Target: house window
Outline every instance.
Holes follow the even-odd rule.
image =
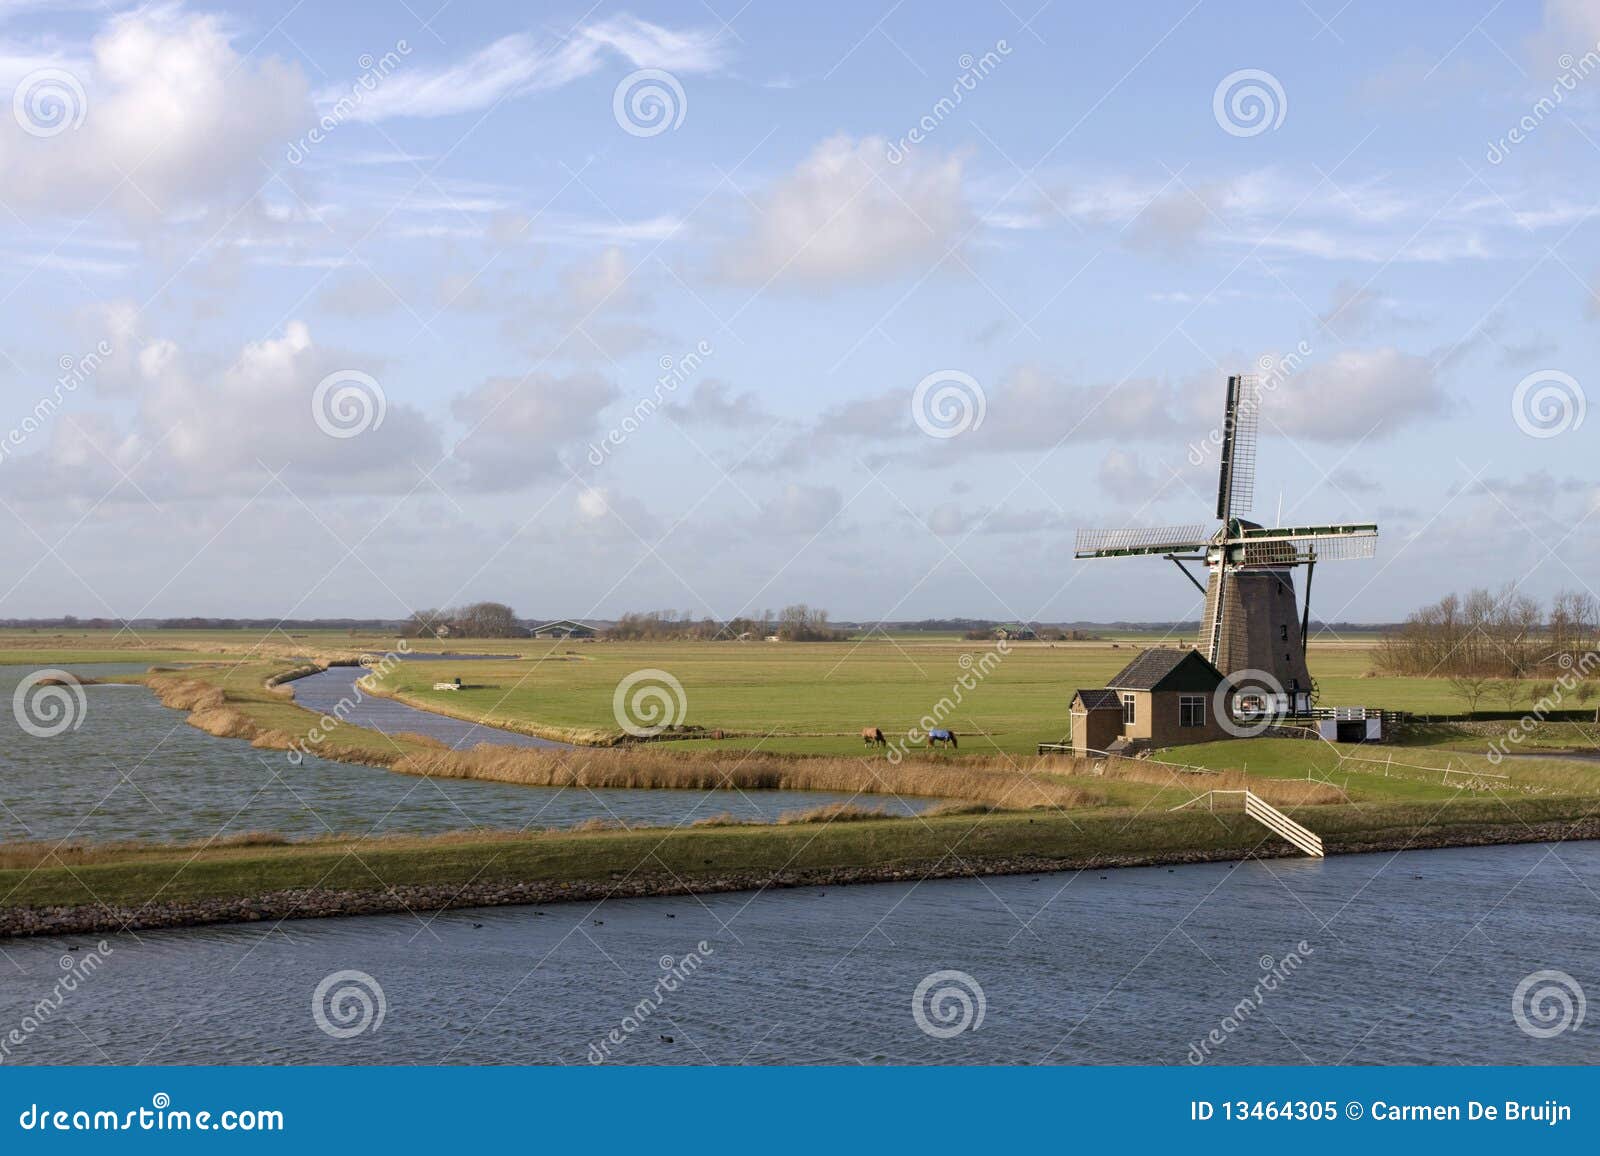
[[[1280,640],[1284,641],[1288,641],[1288,629],[1287,625],[1280,625]]]
[[[1132,694],[1122,694],[1123,712],[1123,721],[1125,725],[1133,725],[1136,721],[1136,697]]]
[[[1179,701],[1179,724],[1181,728],[1203,727],[1206,721],[1205,695],[1181,695]]]

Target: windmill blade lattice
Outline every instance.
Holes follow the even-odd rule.
[[[1202,524],[1176,526],[1078,530],[1076,538],[1075,556],[1080,558],[1121,556],[1162,553],[1204,549],[1210,540],[1208,527]]]
[[[1223,425],[1217,512],[1217,517],[1224,521],[1252,509],[1255,489],[1255,472],[1260,403],[1260,379],[1252,375],[1230,377]]]

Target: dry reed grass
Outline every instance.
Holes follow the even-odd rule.
[[[404,742],[433,749],[446,750],[451,749],[448,744],[432,736],[410,731],[395,732],[390,736],[397,741]]]
[[[777,824],[784,825],[880,820],[900,817],[882,808],[868,808],[845,802],[836,802],[808,808],[782,812],[777,818]]]
[[[1103,802],[1103,794],[1082,785],[1060,783],[1004,759],[969,759],[954,763],[907,761],[896,766],[885,761],[848,757],[800,758],[749,752],[699,752],[675,754],[646,747],[627,749],[538,750],[495,747],[484,744],[465,752],[442,751],[408,754],[392,765],[397,772],[444,778],[480,779],[540,786],[641,789],[674,789],[813,790],[847,794],[864,793],[955,799],[1011,809],[1086,807]]]

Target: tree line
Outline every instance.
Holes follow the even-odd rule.
[[[1554,595],[1547,607],[1508,584],[1496,592],[1477,587],[1463,596],[1453,593],[1410,614],[1402,625],[1384,634],[1375,663],[1387,675],[1446,678],[1471,713],[1482,699],[1492,695],[1503,699],[1508,709],[1514,711],[1530,691],[1528,681],[1575,670],[1587,673],[1593,662],[1585,658],[1600,649],[1600,601],[1586,591],[1563,590]],[[1593,682],[1583,681],[1574,692],[1580,702],[1586,702],[1596,694]]]
[[[406,625],[406,633],[413,637],[434,637],[449,636],[487,638],[506,638],[527,637],[530,632],[519,620],[511,607],[501,603],[487,601],[467,604],[459,607],[418,610],[412,614]]]
[[[828,611],[796,603],[777,612],[765,610],[760,617],[742,616],[723,621],[670,610],[625,613],[603,636],[612,641],[711,640],[743,640],[776,637],[783,641],[842,641],[848,634],[830,627]],[[477,602],[458,607],[417,610],[407,621],[403,632],[412,637],[525,638],[532,632],[510,606],[495,602]]]
[[[692,613],[669,610],[624,613],[606,634],[607,639],[620,641],[699,640],[703,641],[764,639],[773,637],[789,642],[842,641],[848,634],[829,626],[829,611],[796,603],[779,611],[764,610],[759,617],[739,616],[723,621],[707,617],[695,618]]]

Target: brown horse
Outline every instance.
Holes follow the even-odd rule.
[[[861,736],[865,745],[883,747],[887,745],[882,730],[876,727],[867,727],[862,729]]]

